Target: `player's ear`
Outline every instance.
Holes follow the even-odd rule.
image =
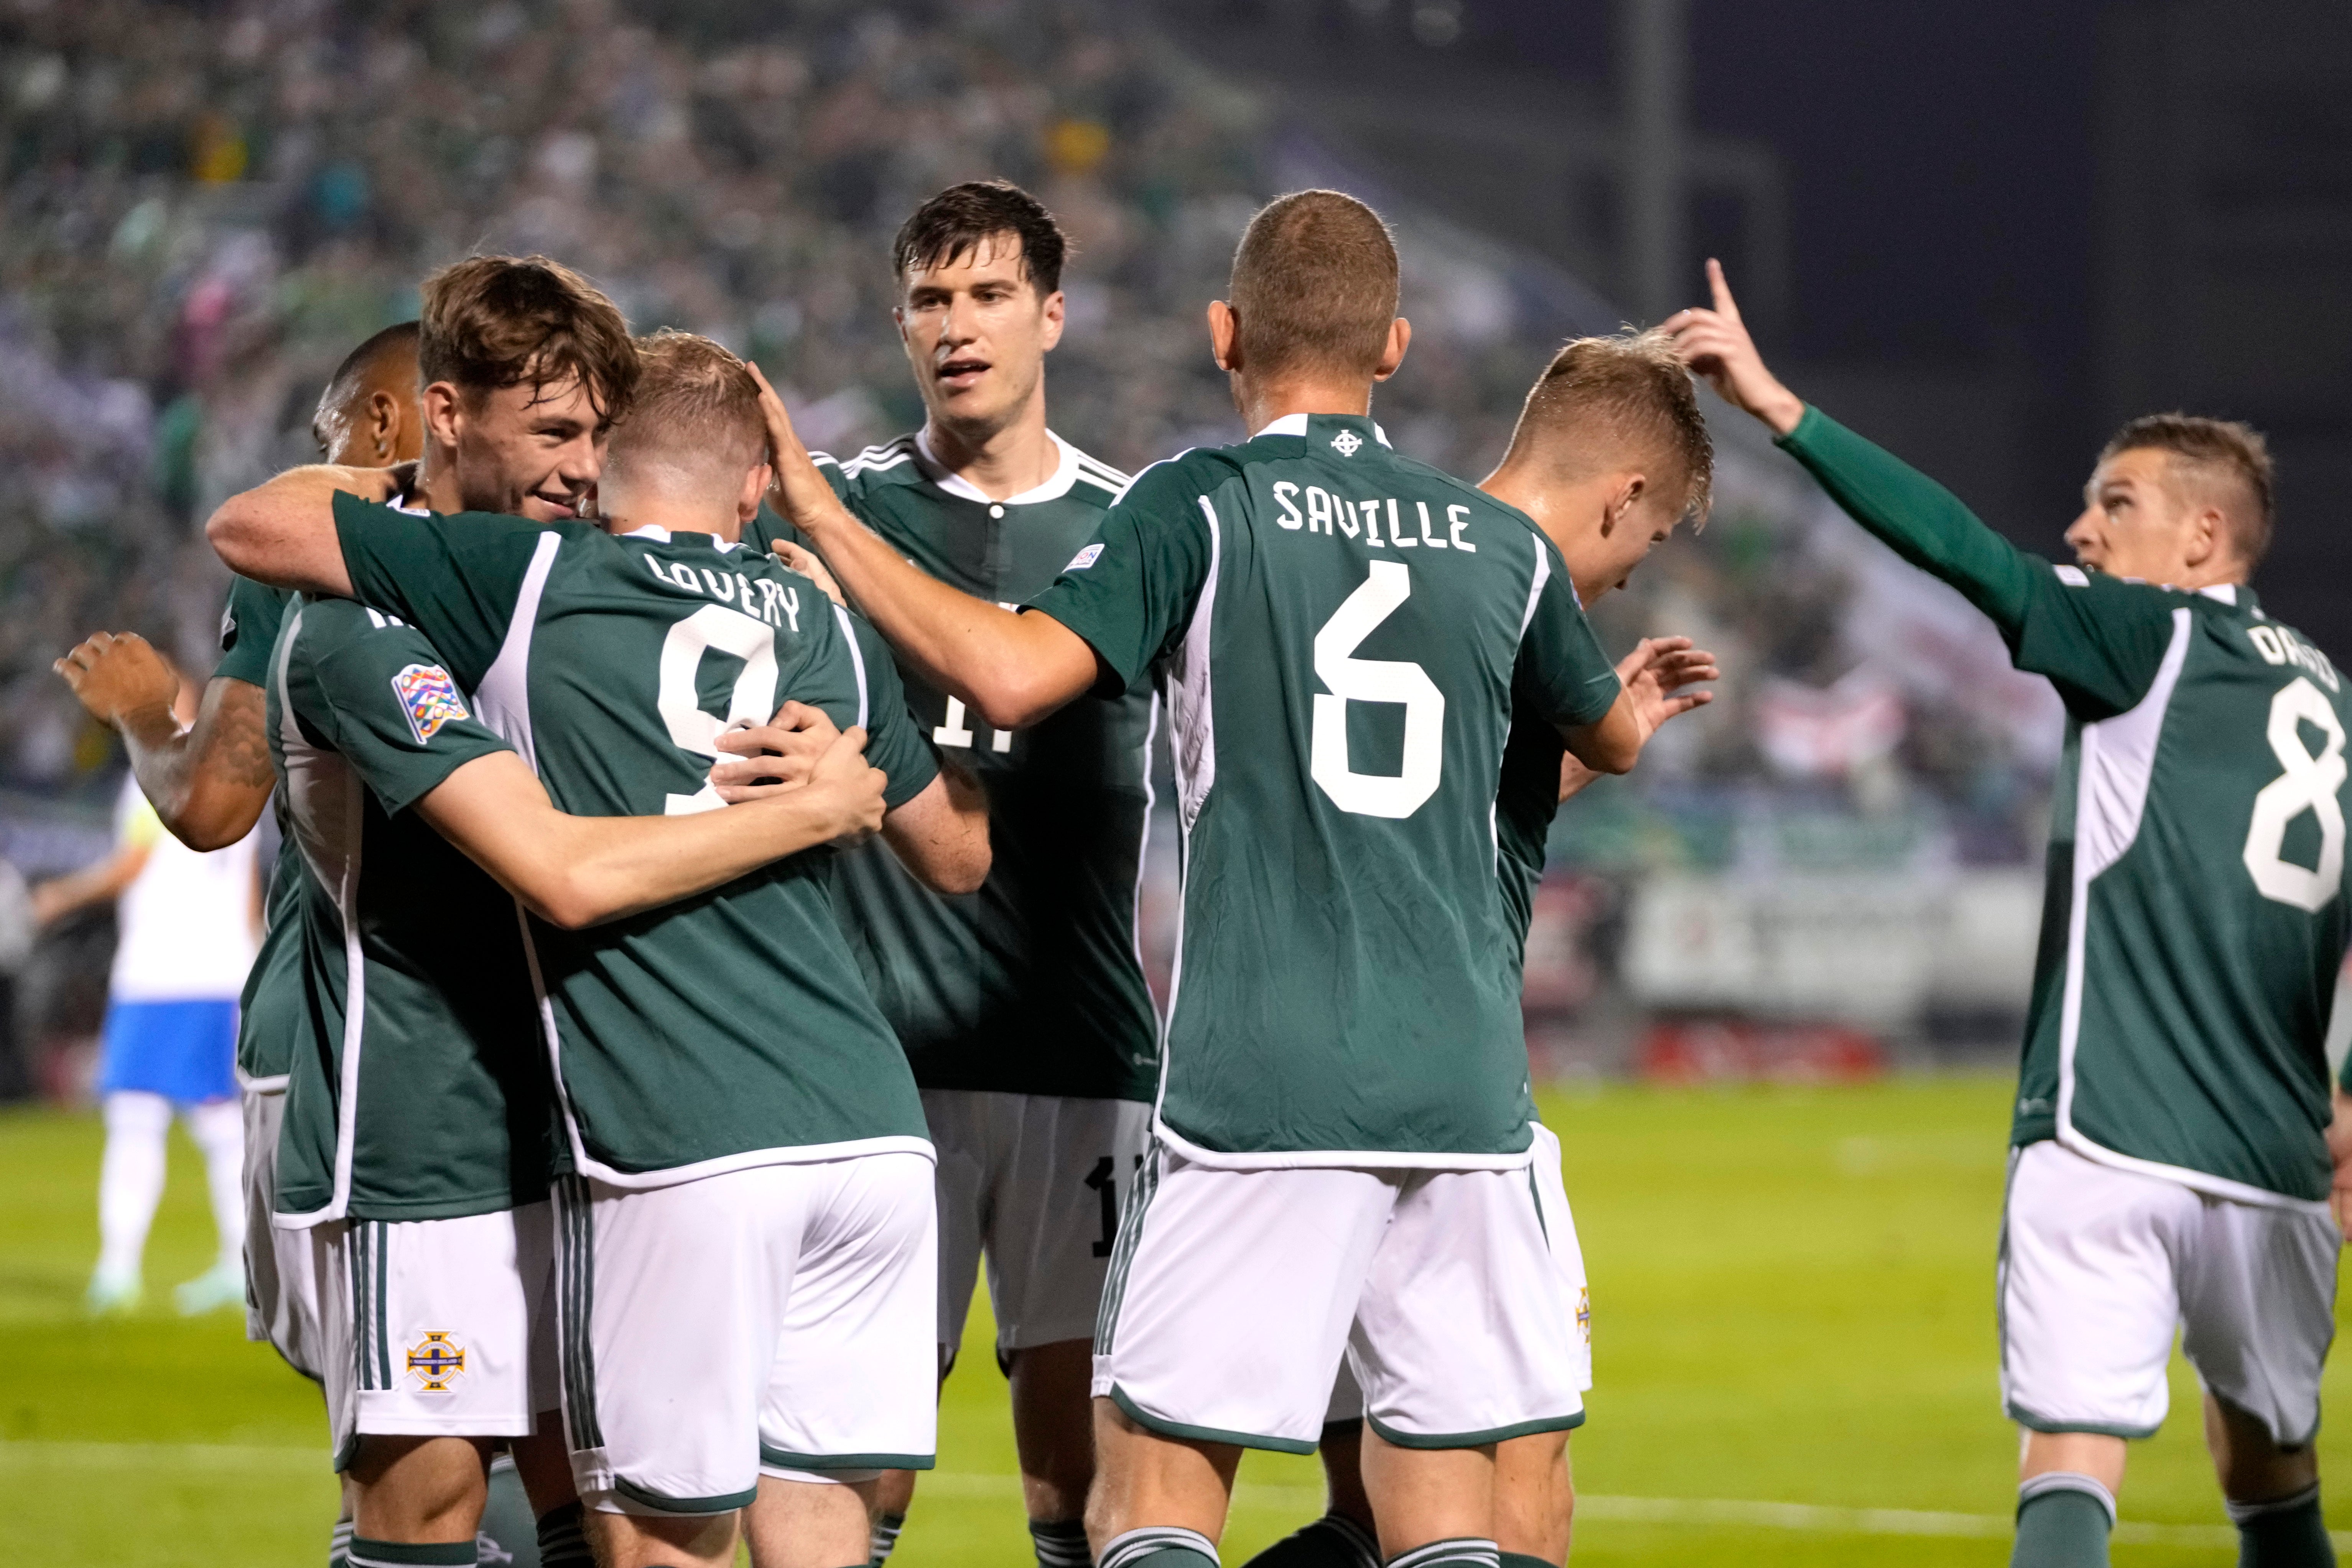
[[[1401,365],[1408,349],[1412,333],[1409,321],[1399,315],[1391,324],[1381,357],[1372,373],[1375,383],[1384,381],[1392,375]]]
[[[421,389],[419,405],[428,439],[444,446],[456,447],[464,420],[463,398],[457,388],[448,382],[436,382]]]
[[[762,500],[773,479],[773,468],[764,460],[747,469],[738,500],[738,521],[748,523],[757,515]]]
[[[402,412],[399,400],[387,391],[379,388],[371,393],[368,402],[368,410],[372,446],[380,464],[388,464],[398,447]]]
[[[1056,289],[1040,303],[1043,324],[1041,335],[1043,348],[1048,352],[1056,346],[1066,323],[1066,300],[1063,291]]]
[[[1224,300],[1212,300],[1208,306],[1206,316],[1213,360],[1218,369],[1231,374],[1242,369],[1238,348],[1238,316]]]
[[[2228,536],[2226,521],[2216,508],[2199,509],[2189,519],[2183,552],[2185,563],[2193,567],[2201,566],[2219,552]]]

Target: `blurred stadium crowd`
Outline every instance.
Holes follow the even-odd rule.
[[[1150,28],[1147,8],[1101,0],[625,6],[609,0],[416,0],[364,6],[316,1],[4,0],[0,22],[0,849],[31,876],[92,855],[120,762],[48,667],[91,629],[140,629],[201,677],[209,668],[225,579],[200,531],[216,500],[313,452],[307,425],[320,383],[354,342],[413,311],[422,274],[470,250],[546,251],[595,277],[637,325],[706,331],[775,374],[812,445],[849,450],[913,426],[920,416],[891,326],[887,237],[908,208],[950,181],[1003,175],[1035,189],[1075,236],[1067,336],[1053,362],[1051,407],[1064,434],[1123,468],[1239,433],[1200,325],[1246,216],[1265,195],[1306,183],[1349,184],[1398,221],[1414,348],[1375,410],[1402,449],[1475,479],[1498,457],[1525,385],[1559,337],[1616,326],[1615,313],[1548,265],[1423,216],[1408,199],[1350,178],[1345,150],[1314,144],[1272,104],[1218,79]],[[2047,689],[2011,675],[2000,643],[1958,599],[1864,540],[1741,422],[1724,421],[1717,514],[1697,542],[1673,544],[1598,617],[1612,647],[1646,632],[1691,632],[1724,657],[1724,700],[1664,736],[1636,781],[1600,788],[1564,818],[1530,987],[1571,1017],[1642,968],[1629,894],[1652,876],[1694,877],[1721,920],[1725,888],[1780,888],[1794,877],[1927,880],[1990,865],[2024,879],[2059,736]],[[60,950],[19,996],[20,1034],[51,1035],[79,1015],[65,977],[89,971]],[[1749,945],[1790,917],[1759,904]],[[1797,995],[1781,1011],[1841,1012]]]

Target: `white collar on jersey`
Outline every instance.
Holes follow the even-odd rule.
[[[385,503],[393,510],[413,516],[431,516],[429,508],[422,504],[411,504],[411,496],[404,492]]]
[[[1036,503],[1066,497],[1079,476],[1080,451],[1050,429],[1045,433],[1058,453],[1057,467],[1045,481],[1027,490],[1001,500],[988,496],[958,474],[951,472],[935,457],[929,443],[927,427],[917,430],[914,439],[918,462],[926,479],[950,495],[984,505],[1012,506]]]
[[[2203,595],[2227,605],[2234,606],[2238,603],[2237,585],[2232,584],[2218,584],[2205,586],[2197,591]]]
[[[1252,434],[1251,439],[1265,436],[1287,436],[1305,437],[1311,416],[1306,413],[1295,413],[1277,418]],[[1372,426],[1375,437],[1381,444],[1392,449],[1392,445],[1378,423],[1374,422]]]
[[[670,531],[658,525],[646,525],[617,535],[624,538],[643,539],[650,542],[667,543],[672,542],[673,537]],[[714,535],[710,535],[715,549],[723,553],[732,552],[741,547],[739,542],[721,541]]]

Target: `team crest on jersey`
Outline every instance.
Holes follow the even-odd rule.
[[[418,1378],[422,1392],[447,1392],[456,1377],[466,1370],[466,1352],[453,1342],[447,1331],[427,1331],[421,1342],[405,1353],[406,1371]]]
[[[1090,568],[1101,556],[1105,546],[1100,542],[1094,542],[1085,547],[1073,558],[1065,570],[1069,571],[1077,571]]]
[[[414,735],[420,745],[427,742],[447,722],[470,717],[450,674],[439,665],[411,664],[392,677],[392,684]]]
[[[1332,437],[1330,444],[1344,458],[1350,458],[1363,444],[1362,439],[1352,431],[1342,429]]]

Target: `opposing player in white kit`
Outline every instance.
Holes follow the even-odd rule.
[[[1531,389],[1507,454],[1480,488],[1535,517],[1558,551],[1586,607],[1614,588],[1686,517],[1704,520],[1711,491],[1712,446],[1687,374],[1661,333],[1578,340],[1559,350]],[[1515,714],[1496,803],[1498,889],[1508,913],[1510,941],[1503,954],[1517,978],[1557,807],[1598,776],[1567,752],[1555,730],[1534,714]],[[1330,1507],[1324,1516],[1253,1558],[1250,1568],[1379,1568],[1376,1526],[1361,1479],[1362,1395],[1344,1366],[1318,1446],[1327,1474]],[[1573,1500],[1565,1430],[1508,1438],[1496,1445],[1496,1537],[1503,1568],[1550,1568],[1567,1559]],[[1536,1126],[1537,1153],[1530,1166],[1550,1250],[1576,1313],[1579,1392],[1591,1387],[1591,1321],[1585,1265],[1561,1176],[1559,1142],[1549,1128]],[[1717,677],[1712,657],[1677,637],[1645,640],[1617,667],[1649,731],[1711,700],[1689,687]]]
[[[1118,1207],[1143,1152],[1157,1068],[1157,1026],[1134,931],[1158,704],[1150,691],[1083,699],[1030,731],[992,730],[913,668],[901,668],[917,716],[948,759],[974,772],[987,792],[994,863],[976,896],[948,900],[920,887],[880,845],[843,857],[836,887],[854,951],[913,1068],[937,1152],[941,1255],[939,1331],[942,1376],[952,1367],[984,1253],[1031,1531],[1041,1568],[1074,1568],[1087,1558],[1083,1503],[1093,1475],[1089,1347]],[[1018,187],[992,181],[953,185],[919,206],[894,241],[898,328],[928,417],[922,428],[843,465],[816,459],[859,520],[939,579],[990,603],[1021,602],[1042,591],[1092,535],[1126,478],[1076,449],[1047,426],[1044,367],[1062,329],[1064,237],[1048,211]],[[887,1558],[915,1489],[911,1472],[893,1472],[881,1491],[874,1558]]]
[[[219,1250],[215,1266],[174,1292],[179,1310],[190,1315],[233,1303],[243,1297],[246,1219],[241,1189],[242,1140],[235,1070],[238,996],[258,945],[259,894],[251,832],[224,847],[200,854],[167,833],[134,776],[125,779],[116,812],[117,849],[106,860],[33,889],[34,916],[44,924],[93,902],[115,901],[118,929],[97,1082],[107,1131],[100,1187],[100,1255],[86,1296],[92,1312],[128,1311],[141,1300],[143,1247],[164,1186],[167,1135],[176,1108],[205,1158]],[[194,689],[183,688],[175,700],[180,722],[195,718]]]
[[[2015,550],[1938,485],[1811,408],[1773,378],[1757,353],[1718,268],[1710,265],[1716,303],[1670,320],[1687,360],[1729,400],[1763,421],[1849,513],[1910,561],[1953,584],[1998,626],[2019,668],[2048,676],[2069,710],[2037,966],[2013,1122],[1999,1293],[2004,1405],[2024,1432],[2015,1564],[2056,1568],[2104,1563],[2129,1439],[2152,1435],[2168,1410],[2166,1367],[2176,1331],[2204,1387],[2207,1441],[2251,1568],[2305,1568],[2335,1561],[2319,1501],[2315,1450],[2321,1372],[2332,1340],[2339,1231],[2327,1203],[2352,1152],[2347,1095],[2332,1091],[2324,1052],[2329,1009],[2347,940],[2346,744],[2352,697],[2327,655],[2263,612],[2247,586],[2272,534],[2272,473],[2263,438],[2243,426],[2171,414],[2131,421],[2105,447],[2066,538],[2077,563],[2059,566]]]

